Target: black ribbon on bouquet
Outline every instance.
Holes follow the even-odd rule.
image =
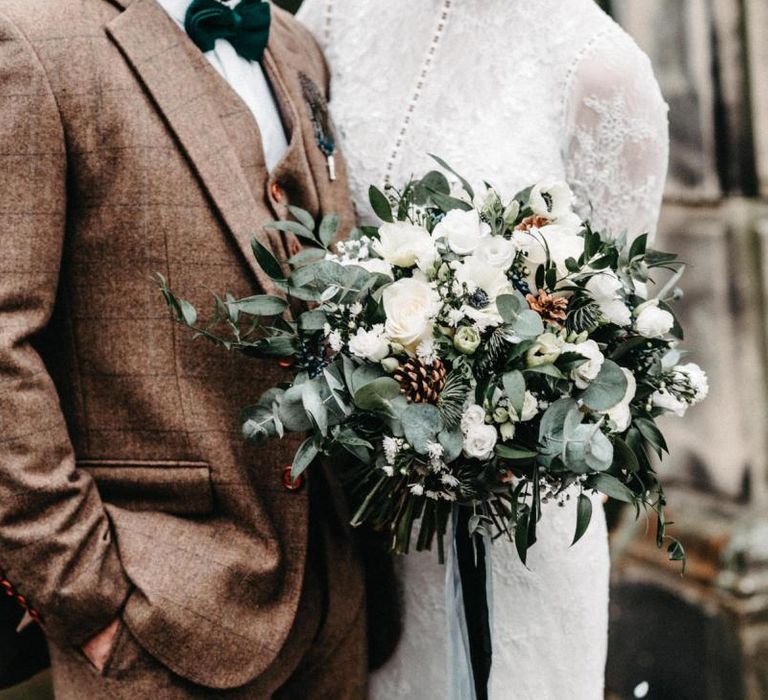
[[[458,567],[466,628],[468,652],[471,668],[476,700],[487,700],[492,658],[492,643],[488,594],[489,562],[485,538],[469,533],[469,523],[473,511],[465,507],[458,507],[455,512],[456,521],[454,530],[456,563]]]

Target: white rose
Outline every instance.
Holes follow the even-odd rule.
[[[406,222],[384,223],[379,230],[379,240],[373,242],[373,246],[377,253],[387,262],[398,267],[408,268],[414,266],[419,258],[429,255],[429,251],[434,249],[434,244],[428,232],[424,228]]]
[[[587,340],[577,344],[566,343],[563,347],[563,352],[575,352],[587,358],[587,362],[576,368],[571,371],[571,377],[579,389],[586,389],[589,383],[597,377],[602,367],[605,358],[599,348],[598,344],[593,340]]]
[[[490,235],[490,227],[480,220],[479,213],[475,210],[465,211],[458,209],[453,209],[447,213],[434,229],[433,234],[435,240],[444,238],[452,251],[458,255],[470,255],[476,248],[481,239]]]
[[[648,302],[641,306],[637,315],[635,326],[638,333],[647,338],[660,338],[670,331],[674,325],[674,318],[671,313],[658,307],[658,302]]]
[[[464,438],[463,445],[463,452],[466,457],[481,460],[489,459],[492,455],[497,441],[497,432],[495,426],[482,424],[482,425],[472,425]]]
[[[530,420],[538,414],[538,403],[536,397],[529,391],[526,390],[522,410],[522,414],[520,418],[521,422],[525,422]]]
[[[632,319],[630,310],[621,299],[614,299],[613,301],[601,302],[598,305],[602,314],[609,322],[622,327],[630,325]]]
[[[475,251],[474,256],[487,265],[496,269],[506,271],[512,266],[517,250],[516,246],[512,241],[500,236],[490,236],[482,239]]]
[[[618,293],[622,288],[622,284],[616,274],[611,270],[604,270],[592,276],[586,284],[586,289],[593,298],[598,302],[609,302],[617,298]]]
[[[380,273],[393,279],[394,277],[391,265],[381,258],[369,258],[369,259],[353,262],[352,264],[359,266],[371,273]]]
[[[385,330],[389,339],[402,345],[409,351],[414,352],[419,343],[433,337],[433,319],[440,307],[439,299],[430,285],[421,277],[414,276],[410,278],[404,278],[385,287],[382,294],[382,299],[386,317]]]
[[[379,362],[385,358],[389,352],[389,345],[384,334],[384,328],[382,324],[377,324],[370,330],[359,328],[355,334],[350,339],[348,345],[350,351],[353,355],[372,362]]]
[[[664,389],[659,389],[652,396],[653,405],[675,414],[680,417],[684,416],[688,407],[687,403],[679,399]]]
[[[464,434],[468,433],[471,428],[475,426],[484,424],[486,412],[485,412],[484,408],[476,404],[474,404],[467,407],[462,416],[461,421],[461,429]]]
[[[637,385],[634,374],[629,370],[622,367],[622,370],[627,380],[627,388],[624,396],[620,402],[605,413],[609,419],[615,424],[617,432],[623,432],[628,429],[631,422],[630,404],[635,397]]]
[[[571,212],[573,200],[573,194],[568,184],[562,181],[549,179],[534,186],[531,192],[529,202],[534,214],[547,217],[551,219],[555,219]]]
[[[689,363],[684,365],[680,365],[674,368],[677,373],[686,375],[695,393],[694,403],[698,403],[706,398],[709,392],[709,385],[707,376],[700,366],[694,363]]]

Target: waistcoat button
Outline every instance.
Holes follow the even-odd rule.
[[[289,465],[284,467],[282,474],[282,483],[285,488],[290,491],[297,491],[302,488],[304,481],[303,475],[299,475],[297,479],[292,479],[291,475],[292,467]]]

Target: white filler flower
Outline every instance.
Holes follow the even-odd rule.
[[[389,344],[385,335],[383,324],[377,324],[370,330],[366,330],[362,328],[358,329],[354,336],[351,337],[348,343],[349,351],[354,355],[370,362],[379,362],[389,355]]]

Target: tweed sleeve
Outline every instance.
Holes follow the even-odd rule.
[[[119,560],[99,494],[91,478],[76,469],[72,447],[54,384],[34,346],[34,338],[50,320],[56,297],[66,218],[66,155],[65,138],[56,102],[44,71],[30,43],[11,22],[0,16],[0,230],[0,570],[27,604],[41,614],[46,634],[59,643],[80,645],[117,616],[130,589]]]

